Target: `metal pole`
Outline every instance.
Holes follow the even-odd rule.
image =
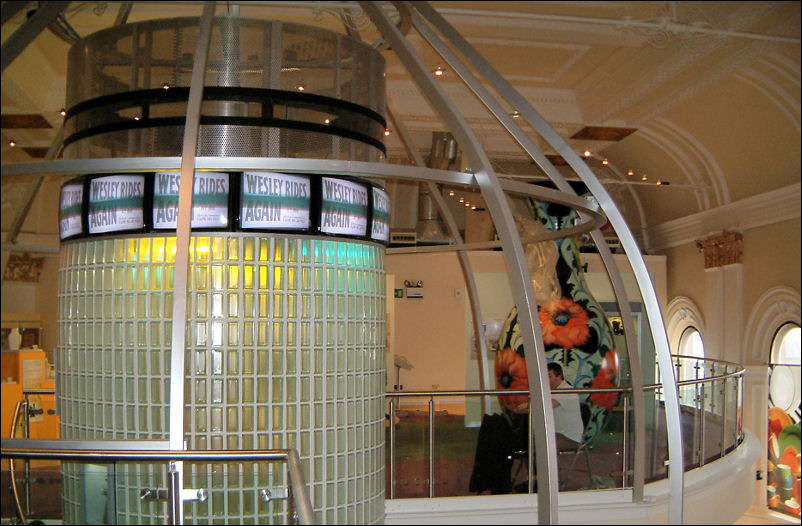
[[[727,378],[724,378],[721,380],[722,384],[721,392],[722,398],[722,403],[721,407],[722,409],[721,428],[721,432],[720,453],[722,458],[725,454],[726,446],[726,425],[727,403]]]
[[[627,487],[628,479],[628,462],[629,450],[628,445],[629,423],[629,404],[627,394],[624,392],[623,399],[624,414],[623,421],[622,459],[622,488]]]
[[[391,396],[390,401],[390,464],[389,468],[390,482],[390,499],[395,498],[395,443],[396,439],[395,420],[395,398]]]
[[[24,467],[25,479],[25,512],[26,516],[30,516],[31,512],[31,485],[30,460],[26,458]],[[30,406],[27,392],[24,396],[24,431],[23,435],[25,439],[30,439]]]
[[[203,94],[204,75],[211,36],[212,23],[216,2],[204,2],[203,14],[201,19],[189,94],[182,152],[176,237],[175,277],[172,312],[172,330],[170,367],[169,438],[170,448],[174,450],[185,450],[184,435],[184,385],[186,316],[187,306],[187,287],[189,264],[190,225],[194,182],[195,161],[199,132],[201,106]],[[179,489],[177,496],[180,502],[181,497],[183,461],[177,461],[170,466],[176,473],[175,483]],[[174,524],[183,524],[183,508],[179,505],[173,507],[176,514]]]
[[[178,525],[183,523],[182,504],[182,500],[180,474],[176,466],[177,462],[170,462],[168,474],[168,493],[167,497],[168,503],[168,516],[169,524],[174,525]]]
[[[705,429],[705,382],[700,385],[701,397],[700,425],[699,428],[700,428],[699,467],[704,466],[705,462],[705,448],[706,450]]]
[[[434,422],[434,398],[430,397],[428,405],[429,429],[429,497],[432,498],[435,496],[434,485],[434,434],[435,429]]]

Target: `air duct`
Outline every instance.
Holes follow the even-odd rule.
[[[419,185],[418,220],[416,227],[416,236],[418,244],[434,244],[449,243],[450,239],[443,225],[434,202],[430,194],[428,185]],[[428,166],[435,169],[454,169],[458,156],[458,144],[450,132],[432,132],[432,142]]]

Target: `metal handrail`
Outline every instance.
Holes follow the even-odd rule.
[[[314,524],[314,516],[308,490],[304,481],[298,453],[294,449],[218,451],[208,450],[141,450],[81,449],[75,447],[75,442],[65,441],[72,448],[60,448],[58,440],[10,439],[3,438],[0,442],[0,455],[4,458],[47,459],[90,461],[99,463],[121,461],[226,461],[286,461],[288,465],[289,484],[292,497],[291,520],[296,512],[298,524]],[[168,485],[168,494],[172,502],[182,497],[174,495],[173,487]],[[99,441],[94,444],[101,444],[105,442]]]
[[[475,389],[473,390],[456,390],[388,391],[384,394],[390,399],[390,487],[388,493],[391,500],[395,497],[395,425],[396,399],[405,398],[429,398],[429,442],[428,446],[429,454],[429,496],[433,498],[434,478],[433,460],[434,442],[434,397],[461,397],[495,395],[529,395],[530,391],[526,389]],[[708,359],[697,357],[687,357],[701,362],[708,361],[738,366],[738,369],[732,372],[707,377],[676,382],[678,391],[682,386],[719,382],[729,378],[742,377],[745,373],[745,367],[722,360]],[[592,388],[573,388],[559,389],[560,394],[573,394],[606,393],[614,392],[628,394],[633,392],[633,387],[596,387]],[[663,384],[647,384],[642,386],[643,392],[654,391],[663,387]],[[624,402],[625,411],[629,410],[626,396]],[[622,472],[626,479],[626,463]],[[623,457],[626,462],[627,455],[625,450]],[[687,358],[684,356],[674,355],[674,357]],[[742,432],[736,439],[742,438]],[[529,484],[531,490],[531,474]]]

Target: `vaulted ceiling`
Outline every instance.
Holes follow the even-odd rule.
[[[431,2],[432,6],[500,72],[577,152],[591,152],[585,161],[600,178],[635,231],[645,231],[666,222],[800,183],[800,2],[676,2],[627,1],[497,2]],[[2,163],[41,160],[57,136],[65,103],[68,43],[51,29],[41,32],[2,73]],[[461,110],[500,175],[535,180],[542,178],[541,172],[414,28],[406,35],[429,68],[444,67],[439,81]],[[355,2],[219,2],[216,13],[300,22],[344,33],[356,31],[366,42],[379,44],[379,34]],[[422,154],[429,153],[433,131],[448,131],[392,50],[386,48],[388,100]],[[81,37],[112,25],[128,3],[132,5],[127,21],[201,15],[202,2],[70,2],[62,15],[67,27]],[[2,220],[4,233],[18,211],[30,180],[24,178],[2,177]],[[32,1],[6,21],[10,6],[26,2],[3,2],[3,46],[38,4]],[[54,216],[28,219],[22,229],[52,236],[58,231]],[[410,162],[397,133],[386,136],[389,163]],[[527,125],[523,126],[560,170],[560,156]],[[381,3],[395,19],[400,19],[393,4]],[[350,11],[350,27],[343,26],[342,10]]]

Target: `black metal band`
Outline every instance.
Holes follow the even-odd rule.
[[[308,131],[337,136],[362,142],[378,149],[386,156],[386,148],[380,139],[360,131],[378,125],[378,129],[383,131],[386,127],[386,120],[377,112],[354,103],[320,95],[271,89],[230,87],[204,87],[203,97],[204,101],[225,101],[263,104],[263,117],[235,117],[207,115],[200,118],[200,125],[237,125],[255,127],[272,127]],[[148,118],[150,106],[161,104],[188,101],[189,87],[176,88],[139,90],[107,95],[84,101],[71,107],[67,112],[65,123],[93,110],[104,109],[109,120],[115,120],[77,130],[65,138],[64,147],[88,137],[124,130],[184,125],[186,116]],[[337,116],[328,125],[313,122],[266,117],[276,105],[320,111]],[[142,107],[142,117],[137,120],[114,115],[119,111],[136,107]],[[354,125],[348,127],[338,125],[338,119]]]

